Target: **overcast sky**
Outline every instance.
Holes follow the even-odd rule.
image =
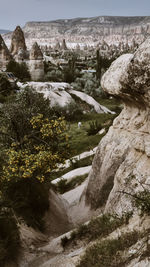
[[[150,0],[0,0],[0,29],[8,29],[12,30],[18,25],[24,26],[26,22],[31,21],[48,21],[56,19],[67,18],[84,17],[88,17],[104,15],[119,16],[150,16]]]

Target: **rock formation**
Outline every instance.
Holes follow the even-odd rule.
[[[30,51],[29,60],[30,58],[28,65],[29,63],[29,68],[32,80],[36,80],[35,81],[43,79],[44,75],[44,70],[43,55],[40,48],[36,42],[35,42],[32,47]]]
[[[2,69],[6,67],[7,64],[11,58],[11,55],[1,35],[0,36],[0,68],[2,68]]]
[[[86,203],[90,204],[93,208],[100,208],[108,212],[116,212],[120,214],[133,209],[132,204],[132,194],[141,191],[150,184],[150,111],[150,39],[147,39],[139,48],[134,55],[130,54],[123,55],[114,62],[102,78],[101,84],[104,90],[108,93],[121,98],[124,103],[124,108],[118,117],[114,121],[108,132],[99,145],[94,159],[91,173],[89,175],[89,182],[86,191]]]
[[[53,44],[56,37],[60,40],[65,37],[66,42],[83,43],[87,43],[87,44],[99,41],[102,42],[103,38],[108,44],[115,44],[123,41],[125,44],[127,40],[130,44],[134,38],[136,42],[141,43],[150,33],[150,17],[148,16],[131,17],[103,16],[96,16],[98,17],[87,18],[83,18],[67,19],[52,21],[38,22],[29,22],[25,24],[24,31],[27,36],[26,42],[30,41],[29,42],[33,39],[38,41],[39,45],[43,39],[45,44],[47,42],[48,45],[51,41]]]
[[[61,50],[67,50],[67,47],[65,39],[63,39],[61,48],[63,49]]]
[[[60,50],[61,48],[60,43],[58,41],[55,46],[55,50]]]
[[[43,60],[43,55],[41,50],[37,43],[38,42],[35,42],[32,47],[30,51],[30,60]]]
[[[27,50],[27,48],[25,42],[24,34],[20,26],[17,26],[15,30],[12,35],[11,43],[10,52],[11,52],[13,56],[14,55],[18,54],[19,50],[22,49],[25,51]]]

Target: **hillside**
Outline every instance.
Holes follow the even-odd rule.
[[[132,42],[134,38],[140,44],[150,33],[150,16],[127,17],[111,16],[97,16],[99,17],[85,18],[63,19],[58,20],[41,22],[39,21],[31,22],[27,22],[23,28],[28,45],[29,43],[36,39],[38,43],[43,44],[56,43],[56,40],[62,41],[63,38],[65,38],[67,42],[76,43],[80,43],[95,44],[104,40],[109,44],[115,44],[119,42]],[[5,40],[10,40],[10,34],[5,36]]]

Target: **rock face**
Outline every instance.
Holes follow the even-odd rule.
[[[86,18],[81,18],[58,20],[54,21],[42,22],[29,22],[25,24],[24,31],[26,35],[27,40],[36,38],[40,44],[40,39],[49,40],[53,40],[53,38],[57,38],[61,41],[63,37],[68,43],[68,41],[85,43],[90,44],[88,43],[96,41],[101,41],[105,40],[108,43],[116,44],[116,42],[124,41],[124,43],[132,41],[134,38],[140,44],[150,33],[150,17],[128,17],[106,16],[96,16],[98,17]]]
[[[61,49],[62,47],[62,50],[67,50],[67,47],[65,39],[63,39],[62,45]]]
[[[134,55],[130,54],[124,55],[120,57],[115,61],[104,75],[101,84],[104,90],[109,93],[122,99],[124,103],[124,108],[119,116],[115,119],[113,124],[106,135],[99,144],[93,163],[92,170],[89,175],[89,182],[86,191],[86,202],[95,208],[101,207],[104,210],[108,212],[116,212],[120,214],[125,211],[132,210],[132,197],[126,194],[132,194],[136,192],[143,191],[143,183],[145,188],[147,184],[150,184],[150,101],[150,39],[147,39],[139,48]]]
[[[11,51],[12,55],[14,55],[18,54],[19,50],[21,49],[25,51],[26,51],[27,48],[26,47],[25,41],[24,34],[21,28],[19,27],[21,26],[17,26],[15,30],[12,35],[11,42],[10,53]]]
[[[41,80],[43,79],[44,75],[44,70],[43,55],[40,48],[36,42],[35,42],[32,47],[30,51],[29,60],[30,58],[28,65],[29,63],[29,68],[32,80],[36,81]]]
[[[0,68],[5,68],[8,62],[11,58],[10,52],[9,51],[1,35],[0,36]]]
[[[43,60],[43,55],[41,50],[37,43],[38,42],[35,42],[32,47],[30,53],[30,60]]]

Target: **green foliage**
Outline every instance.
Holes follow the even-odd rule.
[[[47,81],[56,82],[62,82],[63,80],[63,76],[62,71],[58,70],[50,70],[52,71],[48,71],[45,76],[45,80]]]
[[[139,237],[138,233],[136,232],[129,232],[131,233],[126,233],[117,239],[112,239],[108,240],[100,241],[95,244],[87,249],[85,254],[81,259],[80,263],[76,266],[79,267],[92,267],[90,266],[99,267],[107,267],[105,266],[114,267],[121,267],[126,266],[127,262],[127,258],[125,256],[123,252],[138,241]]]
[[[2,103],[6,102],[8,96],[13,95],[11,94],[15,93],[15,92],[17,88],[18,90],[17,85],[12,85],[7,78],[8,77],[6,77],[2,74],[0,74],[0,103]]]
[[[4,75],[0,75],[0,94],[4,96],[5,96],[9,95],[12,91],[12,87],[11,84],[8,80]]]
[[[122,225],[124,224],[128,224],[129,219],[131,215],[130,213],[125,213],[122,217],[116,216],[118,215],[105,214],[90,221],[89,224],[85,224],[80,226],[79,227],[74,233],[72,237],[69,239],[68,240],[68,244],[66,243],[67,246],[70,242],[78,240],[85,239],[85,238],[89,241],[99,238],[101,238],[106,236]]]
[[[45,100],[42,95],[35,92],[29,89],[25,89],[24,91],[18,93],[16,97],[8,103],[5,104],[1,109],[1,116],[2,120],[1,127],[1,140],[2,144],[5,149],[4,154],[5,155],[3,164],[1,180],[0,179],[2,191],[6,200],[8,201],[10,206],[14,209],[16,214],[21,216],[28,224],[41,229],[42,227],[42,219],[45,212],[48,207],[48,195],[43,182],[50,176],[50,172],[55,168],[57,163],[63,163],[68,154],[68,146],[66,142],[65,121],[61,118],[53,117],[53,113],[49,107],[49,101]]]
[[[55,112],[55,113],[58,117],[62,116],[68,121],[74,121],[79,120],[83,113],[83,111],[80,106],[77,103],[73,102],[72,102],[67,105],[68,106],[63,107],[59,106],[58,105],[53,108]]]
[[[21,143],[26,135],[27,136],[31,134],[32,128],[30,121],[32,117],[38,114],[43,114],[43,118],[50,118],[55,113],[51,110],[49,100],[44,99],[43,95],[29,88],[24,88],[26,89],[22,90],[0,108],[1,129],[0,134],[0,140],[4,147],[5,146],[10,146],[13,142],[17,142],[21,144]]]
[[[20,246],[20,240],[19,233],[15,217],[14,216],[11,209],[5,206],[4,204],[0,203],[0,266],[5,266],[5,263],[11,261],[16,260],[16,258],[19,252]]]
[[[6,71],[8,72],[12,72],[17,78],[23,81],[26,81],[31,79],[29,71],[27,66],[25,62],[20,63],[16,62],[13,60],[11,60],[7,65]]]
[[[150,191],[146,189],[144,191],[137,193],[133,195],[133,201],[135,205],[138,209],[140,209],[142,214],[146,213],[146,214],[150,215]]]
[[[7,182],[3,183],[3,194],[6,200],[15,212],[19,217],[21,216],[27,224],[29,226],[40,229],[40,230],[44,230],[44,226],[43,217],[45,213],[49,206],[48,189],[49,188],[46,188],[45,184],[33,178],[31,179],[23,179],[16,182],[13,181],[13,180],[8,183]]]
[[[98,133],[102,128],[101,124],[96,120],[97,121],[93,121],[89,122],[89,128],[87,130],[87,135],[94,135]]]

